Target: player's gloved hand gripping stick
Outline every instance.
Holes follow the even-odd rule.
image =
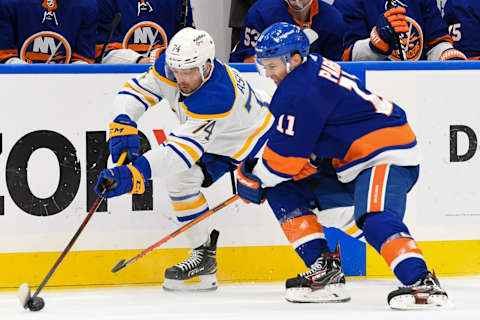
[[[111,181],[104,189],[92,206],[88,214],[64,250],[33,295],[31,295],[29,284],[25,283],[21,285],[17,293],[21,304],[25,309],[29,309],[31,311],[38,311],[44,308],[45,303],[43,299],[38,296],[41,291],[52,276],[58,267],[72,247],[94,213],[106,197],[105,196],[110,189],[115,187],[116,181]],[[125,160],[127,156],[127,152],[123,152],[117,164],[122,164]]]

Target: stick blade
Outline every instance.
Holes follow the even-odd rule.
[[[27,283],[23,283],[19,288],[17,292],[17,295],[19,299],[22,306],[26,309],[28,309],[28,302],[29,302],[31,298],[31,294],[29,285]]]
[[[119,261],[111,270],[112,273],[114,273],[122,269],[126,266],[126,261],[127,260],[123,259]]]

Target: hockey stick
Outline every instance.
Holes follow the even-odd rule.
[[[122,17],[120,12],[117,12],[112,21],[112,24],[107,38],[102,48],[100,55],[95,59],[95,63],[101,63],[103,60],[105,52],[107,47],[110,42],[114,32],[120,22]]]
[[[26,283],[22,284],[19,289],[17,294],[23,307],[32,311],[37,311],[41,310],[44,306],[45,302],[42,298],[38,296],[40,292],[45,286],[67,254],[70,250],[83,230],[86,226],[92,216],[98,208],[105,198],[105,194],[109,191],[110,188],[105,188],[101,194],[96,200],[92,206],[88,214],[62,253],[57,260],[33,295],[30,294],[30,286]],[[123,164],[127,156],[128,152],[123,152],[118,162],[119,165]],[[109,185],[112,187],[112,184]]]
[[[226,207],[240,198],[238,195],[234,195],[212,209],[186,224],[168,235],[129,260],[127,261],[124,259],[120,260],[112,269],[111,272],[115,273],[130,264],[140,259],[146,255],[150,253],[155,249],[163,244],[169,240],[184,232],[213,214],[218,211]]]
[[[405,61],[406,60],[405,57],[401,41],[401,37],[399,34],[395,34],[396,46],[397,44],[399,56],[401,61]],[[394,0],[387,0],[387,8],[389,9],[393,7],[394,7]]]
[[[189,6],[189,0],[184,0],[182,4],[182,11],[181,28],[183,28],[187,27],[188,10]]]

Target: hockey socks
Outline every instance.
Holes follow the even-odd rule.
[[[382,212],[378,213],[372,213],[367,216],[363,229],[366,240],[371,245],[379,252],[399,280],[405,285],[410,285],[425,277],[429,273],[422,253],[414,240],[411,236],[407,227],[397,216],[389,212]]]

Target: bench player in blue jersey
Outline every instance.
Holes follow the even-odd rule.
[[[480,60],[480,1],[476,0],[448,0],[442,9],[444,15],[443,17],[449,28],[449,32],[454,42],[455,47],[462,51],[469,60]]]
[[[114,32],[111,40],[107,47],[102,63],[111,64],[136,63],[152,63],[149,55],[157,56],[164,51],[172,37],[183,27],[193,27],[192,10],[189,0],[131,0],[127,1],[121,0],[97,0],[99,15],[99,22],[97,36],[96,56],[99,56],[110,31],[113,18],[117,12],[121,13],[121,20]]]
[[[311,37],[311,48],[313,52],[319,53],[333,60],[341,60],[343,49],[343,36],[345,31],[341,14],[337,9],[321,0],[258,0],[249,10],[246,17],[240,41],[230,55],[230,62],[253,62],[255,44],[259,35],[264,29],[277,22],[286,22],[299,25],[303,29],[307,29]]]
[[[72,63],[79,64],[94,63],[95,37],[98,15],[95,0],[78,0],[74,1],[42,0],[33,1],[29,0],[0,0],[0,63],[11,64],[41,63],[52,64],[67,64]]]
[[[237,182],[240,197],[254,203],[261,203],[265,196],[287,237],[310,270],[286,281],[286,299],[295,302],[316,302],[347,301],[349,296],[344,287],[345,282],[338,253],[330,253],[321,227],[311,210],[312,204],[338,206],[354,204],[354,216],[356,224],[363,231],[366,241],[377,250],[404,286],[391,292],[387,299],[392,308],[404,309],[443,306],[448,300],[435,275],[428,270],[423,255],[402,219],[405,211],[407,194],[417,181],[419,170],[419,154],[416,137],[409,124],[405,113],[399,106],[368,91],[357,77],[345,72],[338,64],[318,55],[309,55],[306,35],[296,26],[280,22],[268,28],[259,37],[256,48],[256,62],[260,72],[271,78],[278,85],[270,105],[275,120],[261,159],[248,159],[239,166]]]
[[[110,124],[110,135],[109,146],[113,161],[117,162],[120,155],[124,150],[128,150],[132,164],[120,166],[102,171],[95,191],[101,193],[105,179],[116,180],[118,185],[105,196],[112,197],[128,193],[143,194],[150,178],[163,179],[178,222],[186,223],[209,211],[209,205],[201,189],[209,186],[246,158],[255,156],[264,144],[273,119],[268,107],[270,98],[265,92],[253,88],[236,69],[229,67],[215,58],[215,46],[212,38],[206,31],[184,28],[172,38],[165,52],[160,55],[150,70],[128,81],[118,93],[114,103],[115,118]],[[216,244],[218,235],[216,231],[209,232],[209,224],[204,221],[189,229],[185,234],[193,249],[190,257],[165,271],[164,288],[172,290],[211,290],[217,288]],[[164,98],[181,123],[174,129],[162,145],[139,156],[139,142],[137,121]],[[200,282],[196,284],[184,284],[185,280],[200,277]]]
[[[343,56],[343,61],[402,60],[396,44],[400,36],[402,57],[409,61],[426,60],[466,60],[464,54],[453,47],[453,41],[449,35],[446,24],[442,19],[435,0],[337,0],[333,3],[343,15],[346,27],[344,42],[345,50]]]

